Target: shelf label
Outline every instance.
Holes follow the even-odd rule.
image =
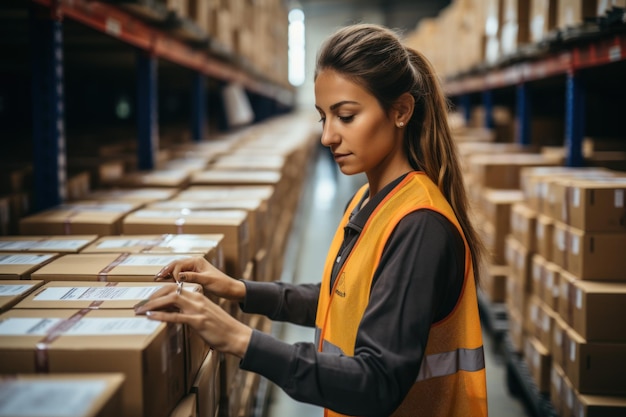
[[[121,23],[117,20],[110,17],[106,19],[105,25],[105,29],[106,33],[107,33],[114,36],[120,36],[122,31],[122,27]]]

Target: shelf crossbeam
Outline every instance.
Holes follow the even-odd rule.
[[[618,33],[603,36],[599,35],[594,39],[584,41],[560,51],[553,52],[530,58],[523,62],[511,64],[500,68],[487,69],[477,74],[461,76],[457,79],[444,82],[447,96],[459,96],[463,94],[479,92],[491,89],[512,86],[525,82],[533,81],[559,75],[566,75],[572,71],[607,65],[616,62],[626,60],[626,33]]]
[[[159,29],[151,26],[143,20],[116,6],[96,1],[78,0],[31,0],[36,3],[51,8],[56,8],[60,16],[74,20],[135,47],[143,50],[155,56],[199,72],[206,76],[215,78],[223,81],[240,84],[245,88],[256,93],[275,99],[287,93],[286,89],[272,82],[261,80],[234,64],[219,59],[210,55],[208,51],[194,48]]]

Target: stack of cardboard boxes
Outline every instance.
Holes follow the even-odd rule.
[[[557,34],[583,27],[587,23],[595,21],[617,10],[622,11],[626,8],[626,1],[621,0],[468,0],[453,0],[437,17],[422,20],[413,32],[408,33],[405,38],[406,44],[424,53],[431,61],[442,79],[465,73],[482,65],[494,65],[515,55],[523,48],[528,48],[547,40],[557,37]]]
[[[163,285],[174,284],[155,282],[154,275],[173,260],[201,256],[236,279],[280,280],[285,245],[318,132],[306,117],[290,116],[241,131],[214,144],[182,145],[168,154],[174,157],[176,170],[188,172],[184,182],[143,181],[134,189],[127,175],[112,188],[95,190],[83,199],[20,218],[21,234],[0,236],[0,352],[0,374],[20,374],[12,385],[0,380],[0,389],[13,389],[16,382],[23,386],[43,373],[65,377],[78,373],[77,381],[96,378],[101,389],[88,394],[80,390],[67,401],[87,401],[81,408],[98,411],[76,415],[157,416],[250,416],[254,408],[260,377],[239,370],[238,358],[212,351],[200,337],[185,326],[156,322],[134,315],[134,307]],[[236,303],[214,299],[225,311],[254,328],[268,333],[271,329],[268,318],[243,314]],[[180,169],[189,152],[206,162],[191,169]],[[202,291],[201,286],[190,284],[185,290]],[[268,146],[279,138],[280,146]],[[41,390],[33,386],[33,396]]]

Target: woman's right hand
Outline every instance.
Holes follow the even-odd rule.
[[[155,281],[180,281],[197,283],[203,286],[205,295],[213,295],[235,301],[240,302],[244,300],[245,296],[245,286],[242,282],[227,275],[214,266],[203,257],[197,256],[177,260],[172,262],[161,269],[155,276]]]

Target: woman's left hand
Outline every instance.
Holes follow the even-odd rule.
[[[251,328],[240,322],[206,297],[202,293],[183,290],[177,293],[177,284],[166,285],[155,292],[146,303],[136,308],[135,313],[139,315],[146,314],[150,319],[167,322],[187,324],[195,330],[214,349],[221,352],[233,354],[239,357],[243,357],[249,344],[252,332]]]

